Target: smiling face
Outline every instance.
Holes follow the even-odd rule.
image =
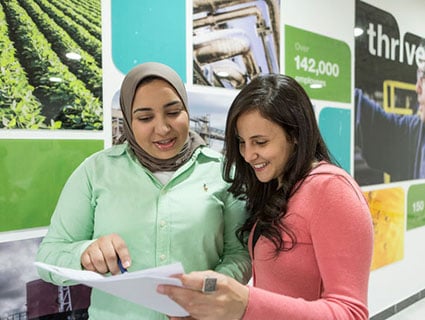
[[[282,127],[275,123],[265,118],[256,110],[250,110],[240,115],[236,123],[237,132],[239,140],[239,149],[240,153],[246,162],[251,166],[255,173],[258,180],[264,183],[268,182],[274,179],[280,180],[289,158],[294,151],[294,143],[289,141],[286,133]]]
[[[189,129],[189,116],[179,96],[174,88],[166,81],[159,79],[155,79],[144,84],[142,83],[137,90],[132,105],[132,119],[131,124],[135,139],[139,146],[146,152],[155,158],[164,160],[169,159],[177,155],[182,149],[188,137]]]

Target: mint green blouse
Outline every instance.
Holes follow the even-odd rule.
[[[151,172],[143,167],[126,144],[121,144],[96,153],[85,160],[71,175],[63,189],[51,220],[48,231],[41,244],[37,254],[37,261],[75,269],[81,269],[80,256],[92,241],[101,236],[113,233],[119,234],[126,242],[130,252],[132,263],[129,272],[168,264],[181,261],[186,272],[211,269],[228,275],[243,283],[249,280],[251,273],[251,266],[248,253],[235,236],[235,231],[246,217],[244,203],[236,199],[227,191],[228,185],[222,178],[222,154],[202,146],[196,150],[190,160],[177,170],[167,184],[163,185]],[[168,319],[163,315],[100,291],[93,289],[89,314],[90,320],[107,319]],[[38,270],[42,279],[60,285],[72,284],[49,272]]]

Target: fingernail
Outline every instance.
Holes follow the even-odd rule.
[[[164,287],[160,285],[158,286],[157,287],[157,292],[163,294],[165,293],[164,288]]]
[[[123,263],[123,267],[126,268],[130,267],[130,261],[124,261]]]

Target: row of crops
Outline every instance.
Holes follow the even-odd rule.
[[[102,70],[101,21],[100,0],[0,0],[0,128],[14,128],[37,129],[43,128],[58,129],[78,129],[97,130],[102,129]]]

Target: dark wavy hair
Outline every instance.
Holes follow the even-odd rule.
[[[289,199],[296,191],[299,182],[303,181],[311,170],[312,163],[316,161],[323,161],[332,162],[330,154],[320,133],[312,104],[304,89],[291,77],[279,74],[260,75],[241,90],[232,103],[227,116],[225,134],[225,150],[224,179],[232,184],[228,190],[237,197],[246,201],[249,216],[245,223],[237,230],[237,236],[242,243],[247,244],[247,236],[255,224],[258,232],[274,243],[276,256],[280,251],[288,251],[296,245],[296,238],[294,232],[284,224],[283,218],[286,214]],[[253,169],[244,159],[240,153],[236,124],[239,117],[244,113],[253,110],[258,110],[263,117],[282,127],[286,133],[288,141],[297,142],[294,146],[294,151],[283,169],[283,185],[279,190],[277,178],[264,184],[258,180]],[[284,243],[282,236],[282,231],[290,237],[292,243]]]

